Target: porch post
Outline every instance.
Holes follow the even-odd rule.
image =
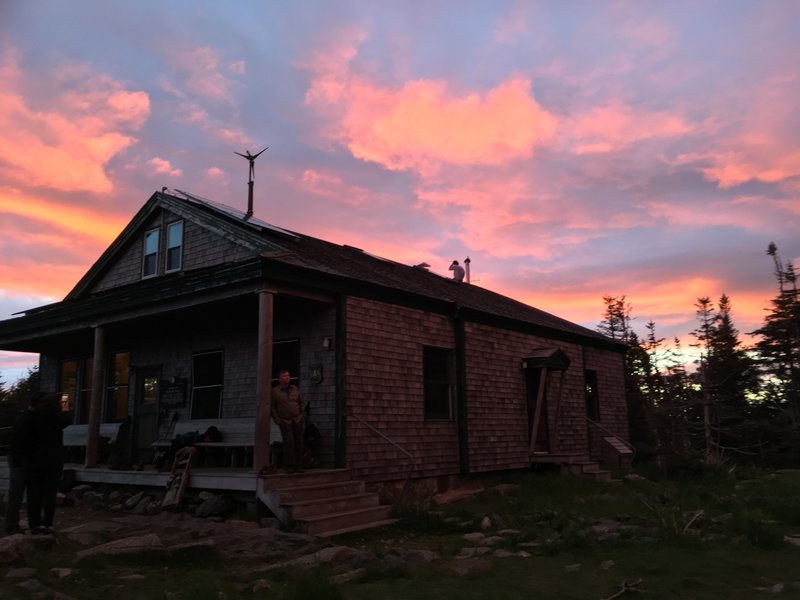
[[[257,406],[254,441],[253,469],[257,472],[270,465],[271,409],[271,388],[274,304],[274,293],[265,289],[259,293],[259,302],[256,377],[256,392]]]
[[[105,351],[105,329],[101,326],[94,326],[94,343],[92,373],[92,384],[89,411],[89,423],[87,437],[85,464],[87,468],[97,467],[98,463],[99,432],[101,415],[103,392],[105,385],[103,374],[103,367]]]

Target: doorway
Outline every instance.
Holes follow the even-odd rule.
[[[161,369],[145,369],[137,372],[137,379],[138,383],[135,407],[135,440],[134,455],[135,462],[140,463],[148,461],[152,456],[153,452],[152,443],[157,440],[158,430],[158,415],[161,384]]]
[[[530,450],[531,454],[542,454],[550,452],[550,445],[548,429],[547,388],[546,383],[548,371],[544,368],[530,368],[525,370],[526,384],[526,393]]]

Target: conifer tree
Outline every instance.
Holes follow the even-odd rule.
[[[778,254],[777,247],[774,243],[770,243],[766,253],[772,257],[778,286],[778,295],[771,300],[772,307],[764,320],[764,324],[751,335],[761,336],[756,345],[759,365],[766,382],[764,388],[765,398],[785,409],[788,417],[796,428],[800,422],[800,299],[798,295],[797,278],[793,264],[788,261],[784,266]]]

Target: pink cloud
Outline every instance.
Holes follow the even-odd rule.
[[[344,145],[355,157],[380,164],[391,170],[411,170],[427,176],[433,173],[443,164],[480,165],[500,165],[512,160],[531,157],[534,147],[553,137],[557,124],[556,118],[540,106],[532,96],[530,79],[514,75],[490,90],[472,91],[456,91],[446,81],[424,79],[408,81],[400,86],[382,84],[352,72],[347,66],[357,53],[354,44],[344,44],[338,49],[320,56],[308,67],[315,73],[305,99],[306,103],[328,117],[330,125],[323,133],[328,139]]]
[[[7,182],[70,191],[111,192],[114,186],[104,171],[109,160],[137,142],[131,133],[140,128],[150,113],[149,97],[143,92],[125,90],[122,85],[108,77],[97,75],[84,66],[60,69],[53,80],[71,88],[49,97],[42,106],[32,107],[33,102],[24,95],[24,80],[28,76],[17,69],[11,52],[0,57],[4,86],[0,94],[0,173]]]
[[[177,178],[183,174],[182,170],[178,168],[173,168],[169,161],[166,160],[159,157],[155,157],[146,162],[151,165],[155,173],[162,174],[166,174]]]
[[[224,64],[221,50],[208,46],[188,48],[176,46],[167,50],[174,73],[171,80],[163,75],[159,81],[160,88],[183,99],[191,95],[201,99],[235,106],[236,88],[239,84],[239,80],[246,72],[246,61],[236,60]]]
[[[574,117],[567,123],[563,133],[565,145],[576,154],[585,154],[602,153],[624,149],[639,141],[655,138],[674,138],[690,133],[694,129],[681,115],[665,111],[650,112],[637,110],[618,101],[613,101],[605,106],[593,108],[586,113]]]

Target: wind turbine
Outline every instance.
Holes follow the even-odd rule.
[[[248,200],[248,206],[245,219],[249,219],[253,213],[253,199],[254,173],[255,161],[257,157],[269,148],[269,146],[265,146],[264,148],[252,155],[249,151],[245,151],[245,154],[234,151],[234,153],[248,160],[249,162]]]

